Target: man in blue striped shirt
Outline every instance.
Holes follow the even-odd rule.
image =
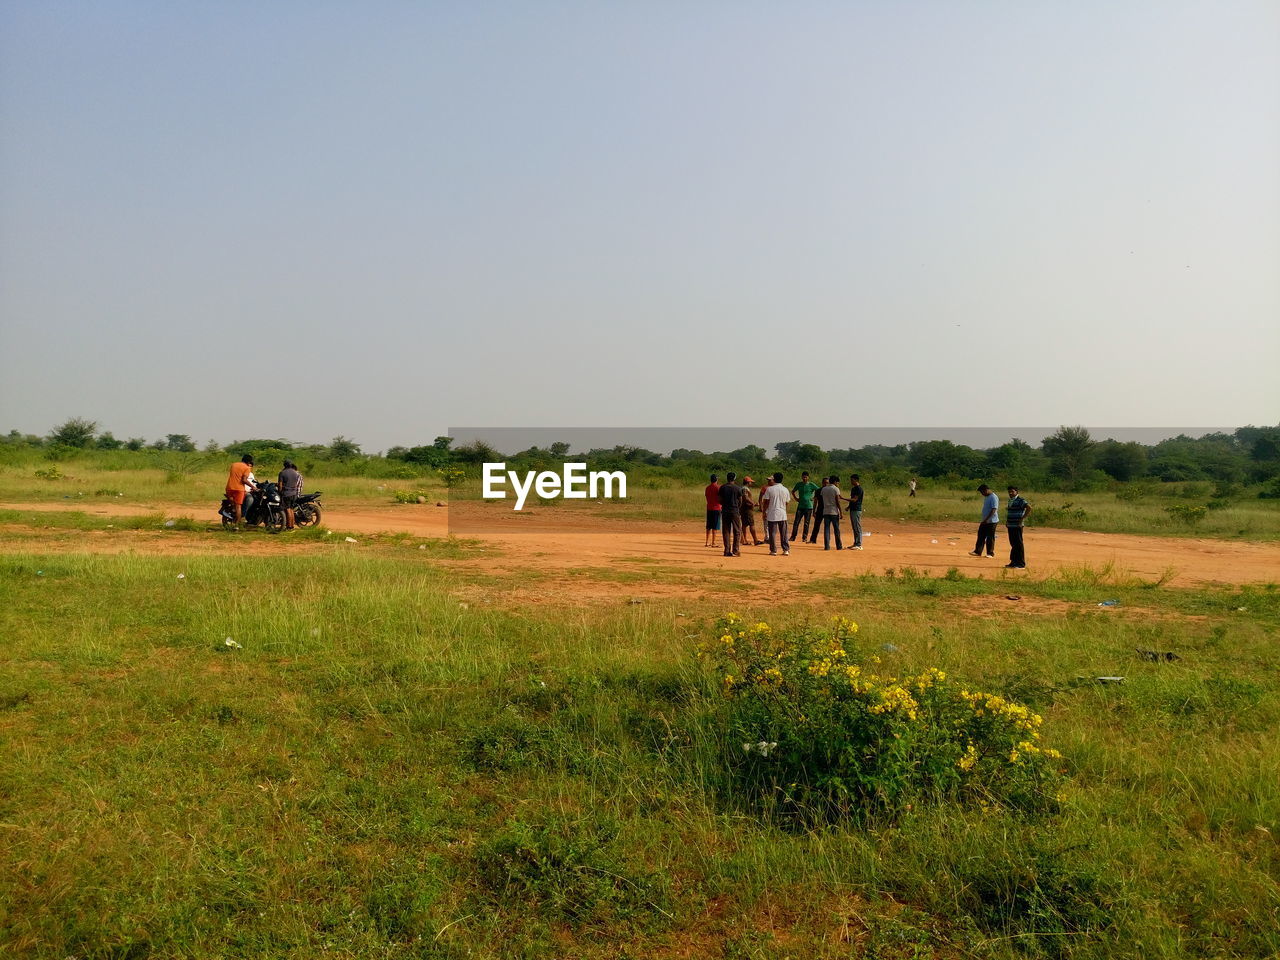
[[[1010,561],[1006,566],[1013,569],[1026,569],[1023,536],[1025,519],[1031,513],[1031,505],[1021,496],[1017,487],[1010,485],[1008,489],[1009,499],[1006,506],[1006,526],[1010,544]]]

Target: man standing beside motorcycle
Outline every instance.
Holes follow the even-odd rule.
[[[234,517],[234,529],[239,529],[239,525],[248,505],[252,503],[251,498],[246,505],[246,496],[251,497],[251,491],[256,489],[256,482],[252,470],[254,459],[251,454],[245,454],[240,461],[231,465],[225,491],[227,498],[233,503]]]
[[[295,464],[290,459],[284,459],[283,468],[278,476],[278,481],[286,519],[286,530],[296,529],[295,510],[298,498],[301,496],[303,479]]]

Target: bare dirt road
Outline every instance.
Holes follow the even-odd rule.
[[[490,570],[517,573],[522,569],[562,575],[576,569],[657,564],[667,571],[680,567],[700,576],[722,570],[851,575],[911,567],[937,576],[953,566],[966,576],[1044,578],[1071,567],[1111,568],[1116,576],[1165,581],[1174,586],[1280,582],[1280,545],[1204,539],[1107,534],[1030,527],[1027,532],[1028,571],[1006,571],[1007,547],[1001,530],[996,560],[970,557],[975,532],[974,525],[951,523],[922,524],[866,520],[865,550],[824,551],[822,545],[795,544],[789,557],[770,556],[766,546],[745,546],[739,558],[725,558],[720,548],[703,547],[702,524],[624,523],[585,514],[568,525],[491,530],[466,536],[496,549],[481,562]],[[345,534],[401,533],[426,539],[449,536],[449,508],[426,505],[326,506],[325,526]],[[50,545],[50,549],[222,552],[289,552],[306,548],[306,542],[263,535],[255,531],[224,540],[220,536],[179,541],[142,535],[135,539],[86,535]],[[214,520],[213,516],[177,503],[139,507],[107,503],[75,505],[76,509],[101,518],[162,512],[167,516]],[[32,513],[69,509],[67,504],[2,504],[0,508]]]

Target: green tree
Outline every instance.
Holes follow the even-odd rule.
[[[114,437],[110,431],[105,431],[98,436],[95,445],[98,449],[109,450],[120,449],[124,444],[124,442]]]
[[[827,463],[827,456],[820,446],[800,441],[784,441],[775,445],[778,460],[787,466],[793,467],[816,466]]]
[[[54,444],[79,448],[87,448],[92,444],[98,426],[97,422],[78,417],[73,417],[56,427],[49,435],[49,441]]]
[[[125,448],[131,451],[135,451],[142,450],[146,444],[145,438],[135,437],[127,440],[125,444]]]
[[[165,443],[165,449],[172,452],[194,452],[197,447],[189,435],[173,434],[168,434]]]
[[[1084,476],[1091,467],[1096,444],[1086,427],[1078,426],[1061,426],[1057,432],[1044,439],[1042,446],[1044,453],[1050,458],[1052,470],[1058,475],[1072,482]]]
[[[920,475],[933,478],[954,475],[972,477],[977,473],[983,461],[983,455],[966,445],[958,445],[948,440],[914,442],[910,446],[910,455],[912,463]]]
[[[361,455],[361,449],[357,443],[342,436],[332,438],[328,451],[329,456],[340,461],[345,461]]]
[[[1095,457],[1096,466],[1114,479],[1120,481],[1131,481],[1146,476],[1148,461],[1148,449],[1138,442],[1121,442],[1110,438],[1098,445]]]

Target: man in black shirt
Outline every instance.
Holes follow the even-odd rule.
[[[722,541],[724,549],[724,556],[739,556],[742,525],[740,513],[742,489],[736,482],[736,473],[730,471],[726,476],[726,482],[720,487],[718,495],[721,506],[722,526]]]
[[[841,498],[849,504],[849,514],[854,537],[854,543],[851,549],[862,550],[862,529],[861,520],[864,491],[860,483],[859,475],[853,473],[850,477],[851,483],[851,490],[849,498]]]

